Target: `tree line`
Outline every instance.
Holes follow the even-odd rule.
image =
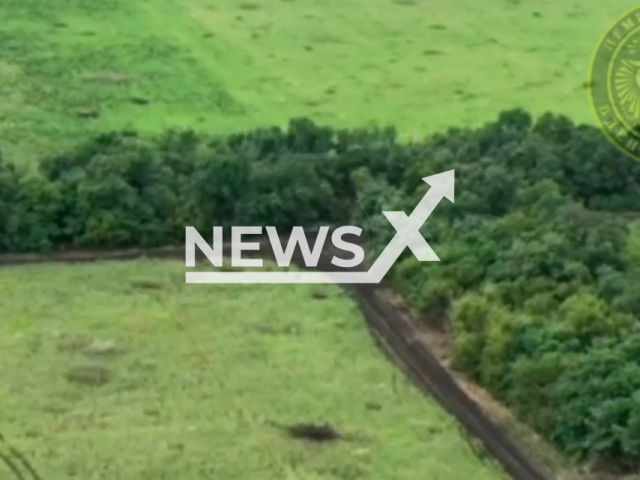
[[[529,424],[569,454],[582,458],[635,467],[640,457],[640,226],[633,218],[640,210],[640,164],[622,155],[593,127],[575,124],[568,118],[547,113],[536,120],[521,109],[502,112],[496,120],[478,128],[456,128],[414,142],[401,141],[393,128],[333,129],[305,119],[293,119],[286,128],[263,128],[222,137],[173,130],[154,138],[143,138],[130,131],[101,134],[68,151],[42,160],[35,175],[0,157],[0,252],[29,252],[77,248],[148,247],[182,243],[187,224],[205,233],[214,225],[274,225],[282,234],[294,226],[357,224],[364,229],[375,253],[396,233],[381,212],[390,209],[410,213],[429,187],[420,178],[448,170],[456,169],[456,204],[443,201],[421,230],[442,261],[438,263],[420,263],[406,251],[389,274],[397,287],[426,318],[446,323],[452,331],[456,367],[492,391]]]

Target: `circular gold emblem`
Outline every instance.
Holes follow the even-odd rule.
[[[640,161],[640,6],[622,16],[606,33],[597,48],[591,63],[589,83],[589,88],[592,104],[597,118],[605,134],[616,147],[636,160]]]

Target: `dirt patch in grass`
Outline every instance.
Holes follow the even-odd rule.
[[[95,340],[88,344],[82,349],[82,353],[87,356],[113,356],[119,353],[121,353],[121,349],[119,349],[115,341],[109,340]]]
[[[292,438],[320,443],[329,442],[333,442],[341,439],[342,438],[340,434],[337,430],[327,423],[323,424],[302,423],[286,427],[286,431]]]
[[[112,377],[111,371],[102,365],[78,365],[70,368],[64,377],[71,383],[90,386],[100,386],[106,384]]]
[[[58,339],[56,343],[56,347],[59,352],[70,353],[81,353],[87,356],[112,356],[122,352],[115,341],[94,338],[84,335],[78,335],[58,334]]]
[[[313,299],[322,300],[326,299],[328,297],[327,293],[320,290],[314,290],[312,293],[312,297]]]

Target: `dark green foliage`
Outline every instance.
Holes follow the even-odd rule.
[[[8,252],[15,251],[37,251],[49,248],[55,240],[58,229],[52,219],[53,214],[60,199],[55,189],[51,184],[40,178],[32,178],[19,171],[13,165],[6,163],[0,156],[0,251]]]
[[[595,128],[574,125],[569,119],[548,114],[535,121],[523,110],[503,112],[496,121],[478,129],[455,129],[412,144],[398,142],[394,129],[333,130],[299,118],[286,129],[264,129],[211,139],[191,132],[169,132],[158,139],[144,140],[127,132],[102,135],[65,154],[42,161],[40,176],[29,176],[0,159],[0,252],[34,251],[72,247],[155,246],[182,243],[185,226],[194,226],[204,233],[216,225],[273,225],[285,234],[291,227],[354,224],[363,228],[371,250],[377,255],[395,233],[381,211],[400,210],[410,213],[429,187],[420,178],[455,168],[456,174],[456,202],[443,201],[421,231],[442,260],[437,264],[420,263],[406,250],[389,275],[407,299],[433,321],[449,321],[454,336],[455,364],[511,406],[522,418],[570,454],[631,465],[640,460],[640,230],[631,220],[640,214],[640,165],[618,153]]]

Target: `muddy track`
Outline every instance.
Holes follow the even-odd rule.
[[[517,480],[550,480],[555,477],[540,463],[531,456],[496,424],[488,418],[477,404],[469,398],[449,372],[439,362],[423,342],[416,340],[417,329],[399,309],[383,298],[381,285],[358,284],[354,285],[343,285],[344,289],[357,303],[375,340],[385,352],[421,390],[431,396],[459,422],[469,434],[481,441],[487,453],[497,460],[511,477]],[[67,263],[79,263],[114,260],[129,260],[142,258],[171,259],[185,259],[184,247],[166,247],[168,248],[101,251],[71,251],[49,255],[0,255],[0,267],[54,262]],[[317,269],[325,271],[339,270],[330,263],[333,253],[326,247]],[[273,255],[268,244],[263,243],[260,255],[264,258]],[[304,268],[297,250],[293,260]]]

